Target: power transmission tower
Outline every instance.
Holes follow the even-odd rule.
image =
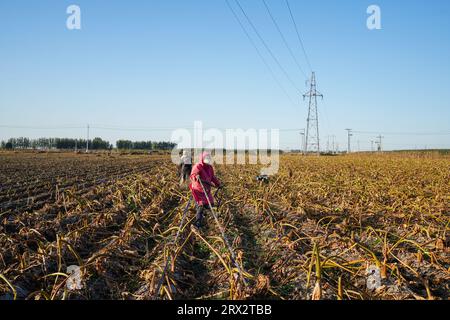
[[[335,141],[336,136],[334,135],[332,135],[332,153],[337,153]]]
[[[300,147],[301,153],[305,153],[305,129],[301,129],[300,132],[301,137],[302,135],[301,144],[301,149]]]
[[[320,153],[319,136],[319,130],[317,102],[317,97],[321,97],[323,100],[323,95],[317,91],[316,86],[315,72],[312,72],[310,88],[310,91],[303,95],[304,100],[307,96],[309,99],[309,105],[307,123],[306,137],[305,148],[305,153],[310,152]]]
[[[371,142],[371,152],[374,152],[374,141],[373,140],[369,141]]]
[[[86,153],[90,152],[89,151],[89,128],[90,130],[89,125],[88,123],[87,128],[87,134],[86,149]]]
[[[350,154],[351,152],[351,136],[353,136],[351,132],[353,130],[351,129],[345,129],[348,133],[348,146],[347,153]]]
[[[378,151],[381,152],[382,152],[382,140],[384,137],[380,135],[376,138],[378,138]]]

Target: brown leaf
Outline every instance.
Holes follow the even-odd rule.
[[[437,250],[441,250],[444,251],[445,249],[445,244],[443,240],[442,239],[438,239],[436,242],[436,245],[435,246]]]

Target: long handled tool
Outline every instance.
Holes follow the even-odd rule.
[[[223,199],[219,198],[218,199],[218,194],[221,189],[219,188],[215,191],[214,195],[214,199],[217,199],[217,202],[216,207],[219,208],[221,203],[221,200]]]
[[[240,266],[237,262],[235,254],[232,248],[229,243],[224,231],[222,227],[212,206],[207,193],[205,189],[201,179],[199,177],[198,181],[199,181],[206,198],[210,209],[212,214],[221,233],[221,235],[223,239],[230,254],[231,259],[233,263],[236,267],[243,282],[246,286],[246,279],[244,278],[242,270]]]
[[[190,197],[187,205],[184,210],[182,217],[176,236],[174,240],[174,245],[176,246],[180,234],[189,208],[192,200],[192,197]],[[166,264],[164,269],[160,280],[157,287],[156,293],[158,296],[161,289],[163,283],[171,260],[167,258]]]
[[[217,187],[211,184],[206,181],[203,180],[199,177],[198,176],[199,181],[202,181],[200,182],[211,187]],[[217,188],[214,194],[214,197],[215,199],[218,198],[218,194],[221,189],[220,187],[218,188]],[[219,199],[216,206],[217,208],[220,207],[221,199]]]

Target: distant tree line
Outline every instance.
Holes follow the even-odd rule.
[[[32,139],[24,137],[18,138],[11,138],[6,141],[0,141],[0,148],[5,149],[50,149],[67,150],[86,149],[87,139],[57,138],[44,138]],[[116,144],[118,149],[123,150],[170,150],[174,148],[176,144],[169,142],[155,142],[149,141],[135,142],[127,140],[119,140]],[[88,141],[89,146],[89,150],[108,150],[113,148],[113,145],[102,139],[97,137]]]
[[[85,149],[87,145],[87,139],[57,138],[45,138],[31,139],[24,137],[19,138],[10,138],[9,140],[1,142],[1,148],[6,149],[58,149],[62,150],[67,149]],[[106,150],[112,148],[112,146],[109,142],[97,137],[92,140],[88,140],[89,149],[94,150]]]
[[[139,141],[135,142],[128,140],[118,140],[116,143],[117,149],[122,150],[169,150],[173,149],[176,145],[176,144],[169,142],[165,142],[143,141]]]

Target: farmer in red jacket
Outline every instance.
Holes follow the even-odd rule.
[[[207,152],[203,152],[198,163],[193,166],[190,178],[191,182],[189,186],[197,206],[196,220],[194,224],[198,229],[202,225],[204,210],[208,209],[209,205],[201,184],[199,180],[200,178],[202,183],[211,204],[214,205],[214,199],[211,193],[211,187],[221,188],[221,184],[219,180],[215,177],[214,172],[212,165],[212,159],[211,155]]]

